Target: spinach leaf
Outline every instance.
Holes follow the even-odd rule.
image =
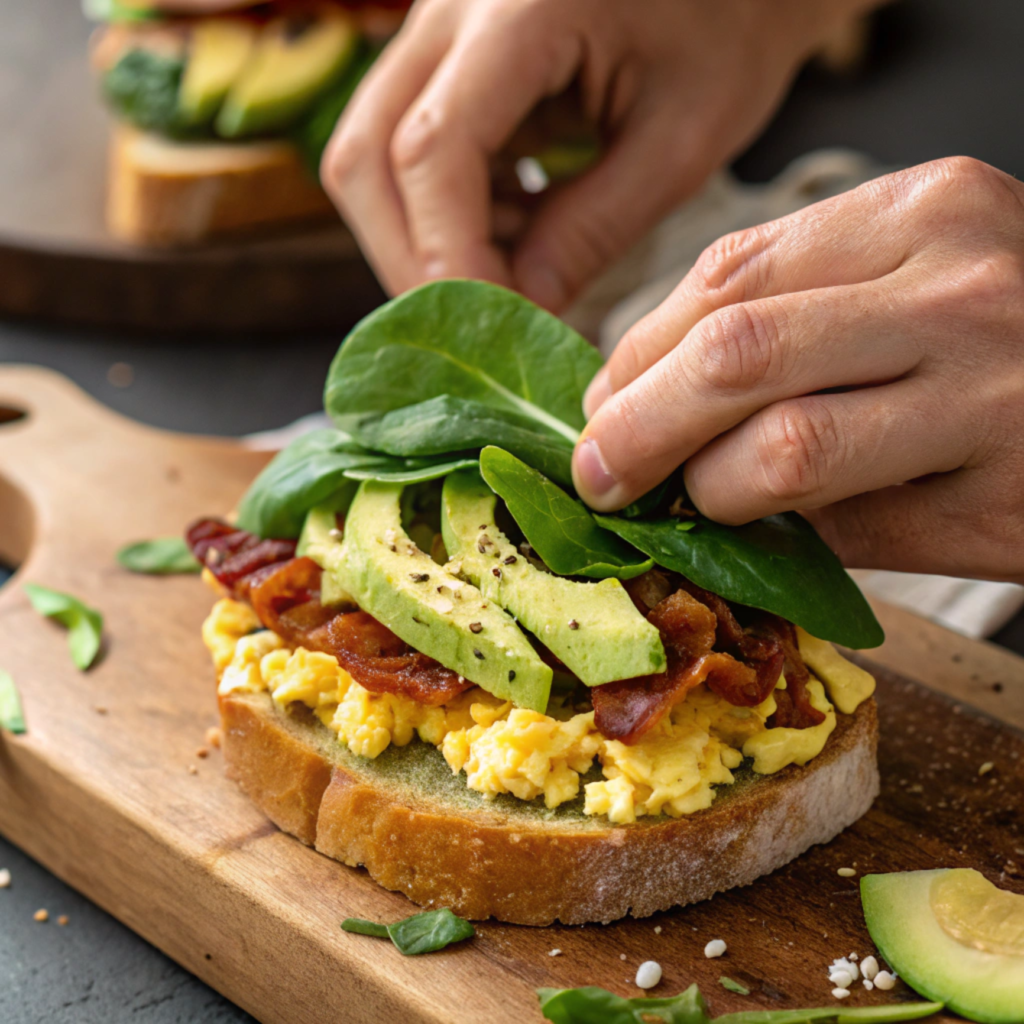
[[[837,1006],[789,1011],[784,1010],[774,1011],[755,1010],[724,1015],[714,1019],[716,1024],[806,1024],[838,1024],[896,1024],[933,1015],[944,1009],[944,1004],[939,1002],[917,1002],[850,1008]]]
[[[12,676],[7,671],[0,669],[0,731],[5,730],[14,734],[24,734],[26,730],[26,724],[19,694]]]
[[[178,93],[185,64],[181,57],[164,55],[142,48],[128,50],[106,74],[103,79],[103,88],[107,99],[117,112],[133,125],[143,130],[172,135],[180,134],[183,128],[179,114]]]
[[[562,483],[571,485],[572,442],[518,413],[466,399],[445,395],[383,414],[370,414],[351,426],[352,431],[365,446],[397,456],[421,456],[436,455],[496,445],[514,453],[534,467]]]
[[[388,926],[388,933],[393,943],[403,955],[417,955],[441,950],[451,944],[473,937],[476,931],[471,923],[457,916],[450,909],[444,908],[417,914]]]
[[[653,567],[653,559],[645,558],[634,548],[598,527],[590,510],[542,474],[502,448],[488,446],[480,454],[480,472],[490,488],[504,500],[510,513],[537,554],[552,571],[561,575],[580,575],[595,578],[615,577],[629,580]]]
[[[678,519],[630,520],[614,516],[595,516],[596,522],[652,557],[660,566],[682,573],[694,583],[728,600],[772,612],[806,629],[813,636],[854,648],[876,647],[883,642],[884,634],[864,596],[833,553],[807,521],[795,513],[785,513],[738,527],[728,527],[698,516],[690,529],[680,529]]]
[[[117,561],[123,567],[135,573],[161,575],[199,573],[203,569],[192,554],[185,540],[179,537],[165,537],[141,541],[124,546],[116,554]]]
[[[358,487],[345,476],[348,470],[392,463],[388,457],[368,452],[344,432],[328,428],[302,435],[276,455],[257,477],[242,500],[238,510],[238,527],[263,537],[298,538],[308,510],[338,495],[340,505],[345,505],[345,491],[350,501]]]
[[[345,341],[330,368],[325,391],[325,408],[339,426],[352,431],[366,413],[382,414],[443,395],[466,399],[525,417],[574,444],[583,425],[582,399],[586,386],[603,363],[599,354],[568,325],[512,291],[480,281],[447,280],[428,283],[387,303],[358,324]]]
[[[719,982],[725,990],[741,995],[750,995],[750,990],[740,983],[726,976],[720,976]]]
[[[342,930],[347,932],[382,938],[389,938],[388,929],[386,925],[380,924],[364,919],[348,918],[343,921],[341,925]]]
[[[440,950],[454,943],[473,937],[476,931],[471,923],[457,916],[450,909],[444,908],[414,915],[390,925],[384,925],[362,919],[347,918],[340,927],[345,931],[382,938],[389,938],[403,955],[418,955]]]
[[[425,459],[394,459],[375,467],[359,468],[346,471],[346,478],[357,481],[368,480],[411,484],[425,482],[441,478],[455,471],[476,466],[478,462],[477,457],[458,457],[445,461],[440,461]]]
[[[659,998],[623,998],[598,987],[559,990],[543,988],[537,990],[543,1016],[555,1024],[647,1024],[656,1020],[671,1024],[710,1024],[707,1007],[696,985],[692,985],[689,989],[675,997]]]
[[[80,670],[85,671],[93,664],[100,650],[103,622],[102,615],[73,596],[34,584],[26,583],[23,588],[36,611],[69,629],[68,642],[72,660]]]

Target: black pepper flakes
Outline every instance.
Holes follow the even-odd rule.
[[[410,573],[410,579],[415,582],[424,582],[428,581],[430,577],[428,573],[414,572],[416,573]]]
[[[502,577],[502,572],[500,568],[495,567],[491,570],[493,575],[500,580]]]
[[[485,656],[479,649],[473,649],[474,656],[480,660],[484,660]]]
[[[516,674],[515,670],[510,670],[508,674],[508,679],[510,683],[516,679]]]
[[[573,619],[568,622],[568,628],[572,630],[579,630],[579,624],[577,620]]]
[[[503,560],[503,565],[511,565],[517,563],[517,557],[514,555],[510,555]]]
[[[482,632],[483,627],[480,622],[471,622],[469,626],[470,631],[475,634]]]

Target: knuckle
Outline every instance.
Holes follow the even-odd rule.
[[[661,455],[661,444],[657,432],[651,430],[651,425],[662,420],[650,403],[641,395],[637,401],[624,396],[624,400],[617,403],[613,413],[615,430],[625,442],[619,446],[619,450],[629,453],[630,465],[615,467],[621,476],[628,477],[637,468]]]
[[[805,399],[798,401],[779,403],[765,413],[755,438],[755,450],[759,471],[760,485],[766,497],[775,502],[796,503],[815,492],[839,470],[844,460],[843,439],[826,403]]]
[[[775,378],[781,371],[781,354],[782,318],[771,301],[733,305],[708,316],[698,329],[694,343],[683,350],[693,372],[705,389],[715,393],[734,393],[758,387]]]
[[[430,160],[443,145],[450,126],[450,119],[442,108],[433,104],[417,106],[409,112],[395,131],[390,143],[389,154],[392,165],[398,173],[405,173],[414,170]]]
[[[335,134],[328,145],[321,162],[320,173],[321,181],[326,189],[342,191],[359,174],[371,145],[369,140],[364,135],[343,126]]]
[[[692,272],[695,282],[703,292],[713,295],[725,293],[733,297],[729,301],[741,301],[755,290],[759,283],[757,274],[758,258],[765,250],[768,240],[763,226],[757,226],[730,233],[721,237],[705,249],[698,258]]]

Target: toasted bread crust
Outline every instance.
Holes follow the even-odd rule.
[[[336,216],[333,206],[292,145],[286,141],[174,143],[120,124],[113,131],[110,154],[107,201],[107,225],[112,234],[133,244],[162,245],[195,243],[221,234],[304,218]]]
[[[865,813],[878,793],[876,705],[869,699],[851,716],[842,715],[823,752],[805,767],[791,767],[771,776],[749,778],[721,789],[713,807],[682,818],[641,819],[637,824],[613,826],[596,819],[512,813],[482,799],[457,806],[424,788],[420,780],[386,780],[360,759],[336,756],[334,737],[312,720],[302,723],[277,708],[267,694],[228,694],[220,697],[227,771],[273,822],[326,855],[350,865],[364,865],[375,881],[423,906],[446,906],[463,917],[533,925],[609,922],[628,914],[638,917],[709,898],[717,892],[748,884],[785,864],[815,844],[827,842]]]

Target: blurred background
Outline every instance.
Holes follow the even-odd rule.
[[[125,51],[89,52],[92,27],[73,0],[0,0],[6,30],[0,34],[0,363],[31,363],[54,368],[109,407],[143,422],[173,430],[239,436],[283,426],[319,409],[326,367],[349,326],[383,299],[353,240],[320,197],[300,151],[323,146],[323,127],[345,98],[341,81],[317,118],[281,131],[286,148],[257,154],[262,173],[271,174],[283,208],[267,212],[270,223],[245,224],[229,211],[187,206],[190,216],[147,220],[147,203],[191,203],[180,181],[167,199],[162,150],[148,151],[134,136],[122,137],[131,105],[148,96],[146,117],[159,118],[160,75],[174,74],[174,40],[153,43],[159,57],[108,95],[118,114],[105,110],[100,84]],[[803,70],[774,121],[730,170],[737,188],[752,196],[808,152],[839,147],[863,155],[865,167],[892,168],[955,154],[970,154],[1015,175],[1024,168],[1019,96],[1024,95],[1024,6],[1014,0],[900,0],[853,27]],[[10,869],[14,884],[0,895],[0,982],[4,1021],[20,1022],[241,1021],[249,1018],[0,839],[0,868]],[[587,140],[563,133],[552,152],[548,139],[529,138],[499,173],[505,187],[522,189],[525,199],[559,174],[585,151]],[[360,23],[359,60],[373,55],[400,15],[388,12]],[[992,638],[1024,654],[1024,617],[1018,615]],[[70,919],[64,928],[36,925],[31,914],[41,906]],[[187,129],[186,146],[231,145]],[[111,179],[110,146],[114,145],[122,178]],[[250,107],[223,131],[244,130]]]

